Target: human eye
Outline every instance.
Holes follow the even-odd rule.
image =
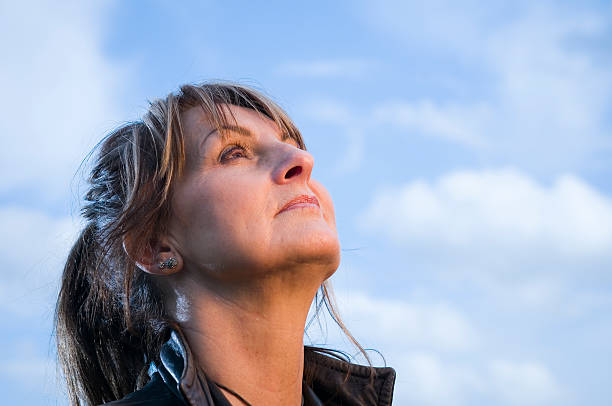
[[[230,145],[226,148],[223,151],[220,155],[219,160],[221,162],[225,162],[233,160],[239,158],[245,158],[249,155],[247,155],[248,148],[243,144],[237,142]]]

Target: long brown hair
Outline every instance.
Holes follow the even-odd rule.
[[[170,214],[170,198],[175,179],[181,175],[185,160],[185,150],[179,114],[192,107],[201,106],[213,126],[220,128],[229,119],[220,105],[227,104],[250,108],[272,120],[305,150],[305,146],[299,131],[284,111],[267,97],[249,87],[228,83],[206,83],[199,85],[185,85],[164,99],[152,102],[142,120],[126,124],[108,134],[97,146],[82,213],[86,224],[70,252],[64,268],[56,310],[56,325],[58,356],[66,379],[70,403],[94,405],[118,399],[143,386],[148,378],[146,371],[150,361],[159,362],[159,351],[175,324],[167,315],[160,292],[152,276],[137,269],[133,258],[138,258],[153,238],[163,232]],[[325,281],[317,295],[316,311],[325,306],[348,337],[367,358],[366,354],[339,319],[328,285]],[[316,347],[306,347],[305,351],[318,351]]]

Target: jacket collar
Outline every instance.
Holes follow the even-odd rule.
[[[390,367],[378,368],[373,368],[375,373],[374,378],[370,378],[370,367],[350,363],[315,352],[307,351],[304,360],[305,366],[315,367],[311,387],[305,389],[305,396],[315,397],[325,404],[391,406],[395,376],[395,371]],[[158,372],[167,386],[178,398],[191,405],[214,405],[214,399],[219,397],[219,389],[202,374],[198,372],[192,354],[182,333],[178,330],[172,330],[169,340],[162,347],[160,353],[161,365],[150,364],[149,375]],[[350,371],[349,379],[345,378]]]

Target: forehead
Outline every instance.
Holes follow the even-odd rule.
[[[238,106],[230,105],[221,105],[221,110],[223,113],[228,125],[244,127],[256,135],[273,134],[277,136],[281,136],[281,131],[276,123],[262,114],[254,110]],[[213,130],[218,129],[210,116],[206,113],[202,107],[196,106],[188,109],[181,114],[181,122],[185,141],[189,143],[194,142],[199,143]]]

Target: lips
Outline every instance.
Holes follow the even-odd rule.
[[[299,195],[284,205],[282,209],[278,212],[280,213],[294,208],[302,207],[310,205],[315,205],[318,207],[320,207],[318,200],[315,196],[309,195]]]

